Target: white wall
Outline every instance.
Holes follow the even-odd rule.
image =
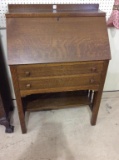
[[[110,91],[115,90],[119,90],[119,29],[111,28],[107,30],[109,31],[108,32],[110,44],[112,59],[109,64],[108,72],[105,84],[104,90]]]
[[[109,66],[106,80],[104,90],[107,91],[119,90],[119,30],[114,28],[110,28],[112,29],[108,29],[109,38],[111,51],[112,56],[112,60],[110,62]],[[1,37],[4,50],[5,56],[6,54],[6,60],[7,58],[7,50],[6,45],[7,47],[6,40],[6,31],[7,30],[3,29],[1,31],[0,29],[1,33]],[[9,79],[11,80],[11,77],[9,74]],[[12,88],[12,83],[11,86],[11,91],[13,87]],[[14,97],[14,92],[13,94],[13,99]],[[10,84],[11,82],[10,80]]]

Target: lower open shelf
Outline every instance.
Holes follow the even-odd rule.
[[[56,93],[40,94],[36,94],[28,96],[27,96],[24,98],[22,98],[23,103],[26,111],[33,111],[44,110],[55,109],[59,109],[73,107],[79,107],[81,105],[90,105],[90,101],[88,95],[88,91],[75,91],[71,92],[64,92]]]

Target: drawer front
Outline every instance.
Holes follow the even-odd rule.
[[[58,76],[75,75],[93,73],[101,73],[103,66],[103,61],[98,61],[100,62],[86,62],[72,63],[68,63],[46,64],[25,65],[21,65],[17,67],[17,70],[19,79],[24,78],[41,77],[47,77]]]
[[[98,74],[94,74],[92,75],[70,76],[63,76],[47,78],[37,78],[36,80],[36,78],[28,80],[29,79],[24,79],[19,81],[20,90],[37,90],[41,89],[42,91],[48,89],[50,93],[50,90],[59,88],[60,88],[61,91],[61,87],[63,92],[63,88],[68,88],[66,89],[70,90],[70,88],[75,88],[76,91],[77,87],[89,86],[90,89],[90,86],[95,85],[99,85],[100,83],[100,77],[102,77]]]

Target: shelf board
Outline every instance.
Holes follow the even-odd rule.
[[[42,110],[59,109],[73,107],[79,107],[81,105],[90,105],[90,101],[88,97],[88,92],[84,91],[83,92],[79,91],[74,91],[76,92],[69,92],[55,93],[41,94],[31,95],[24,98],[23,97],[23,102],[27,111],[35,111]]]

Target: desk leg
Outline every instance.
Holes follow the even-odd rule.
[[[18,81],[17,72],[16,66],[10,66],[10,70],[11,70],[12,77],[14,88],[16,98],[18,111],[20,121],[22,132],[22,133],[26,133],[27,129],[26,131],[25,117],[23,106],[20,93],[19,85]]]
[[[94,95],[92,103],[92,111],[91,124],[94,125],[96,124],[97,117],[100,105],[102,94],[105,80],[107,71],[108,63],[108,61],[104,62],[103,66],[103,70],[101,76],[101,81],[100,86],[98,91],[94,91]]]
[[[91,125],[95,125],[96,123],[98,113],[101,100],[101,97],[102,95],[100,91],[95,91],[94,94],[94,96],[92,104],[92,114],[91,121]]]

